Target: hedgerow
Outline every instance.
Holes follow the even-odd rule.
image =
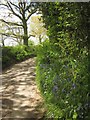
[[[81,19],[82,17],[80,8],[83,8],[84,4],[70,3],[50,3],[42,4],[41,2],[41,8],[43,15],[44,22],[46,23],[46,27],[48,31],[49,40],[46,40],[45,42],[38,46],[37,51],[37,81],[42,94],[46,102],[47,108],[47,117],[51,118],[55,118],[65,120],[73,120],[71,119],[77,120],[81,119],[85,120],[89,120],[90,119],[90,115],[89,114],[90,110],[89,95],[90,95],[89,90],[89,60],[89,48],[88,46],[89,42],[88,40],[89,36],[89,32],[86,26],[81,27],[82,23],[83,23]],[[86,9],[87,11],[82,15],[87,15],[88,17],[88,6]],[[85,21],[85,26],[87,22],[89,21]],[[82,31],[80,30],[83,29]]]

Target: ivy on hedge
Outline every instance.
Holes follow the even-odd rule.
[[[45,41],[43,44],[38,46],[37,71],[37,80],[43,95],[46,101],[48,108],[48,116],[52,118],[59,118],[68,120],[73,119],[75,120],[80,119],[89,120],[90,118],[89,113],[90,109],[89,96],[89,83],[88,85],[89,77],[89,68],[88,70],[89,62],[89,44],[89,32],[88,28],[87,23],[89,24],[89,21],[87,17],[90,17],[88,8],[89,9],[90,5],[86,4],[85,5],[80,3],[62,3],[57,2],[53,3],[40,3],[40,10],[42,10],[43,18],[46,25],[46,27],[48,31],[49,41]],[[84,11],[85,9],[85,11],[82,16],[82,11]],[[82,19],[82,18],[86,16],[86,18]],[[82,24],[85,22],[84,26]]]

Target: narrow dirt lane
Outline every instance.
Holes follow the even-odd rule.
[[[18,64],[16,64],[11,68],[8,70],[4,72],[3,71],[2,78],[2,86],[0,92],[2,92],[2,120],[16,120],[18,118],[23,118],[23,120],[27,120],[28,118],[32,120],[34,118],[37,120],[43,117],[44,113],[45,113],[45,109],[43,107],[43,100],[38,89],[36,85],[35,76],[35,58],[31,58],[27,60]]]

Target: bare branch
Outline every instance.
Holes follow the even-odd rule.
[[[36,9],[35,9],[31,12],[30,12],[26,19],[27,22],[28,20],[32,14],[33,14],[38,10]]]
[[[31,36],[34,37],[35,37],[35,35],[31,35],[31,33],[28,37],[28,40]]]
[[[4,6],[8,8],[8,5],[6,4],[0,4],[0,6]]]
[[[5,36],[10,37],[10,34],[6,33],[0,33],[0,35],[4,35]]]
[[[22,17],[14,11],[12,7],[8,1],[8,5],[15,16],[16,16],[22,20]]]
[[[26,7],[25,11],[26,11],[31,7],[31,3]]]
[[[12,3],[13,2],[10,2],[13,6],[19,9],[19,5],[18,7],[17,5]]]
[[[17,38],[22,39],[24,37],[21,35],[19,35],[12,33],[13,34],[9,33],[0,33],[0,35],[3,35],[9,37]]]
[[[0,19],[0,21],[5,23],[9,25],[14,25],[18,26],[22,26],[24,25],[12,22],[9,22],[2,19]]]

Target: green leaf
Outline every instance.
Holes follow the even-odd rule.
[[[78,113],[74,112],[73,117],[73,119],[76,119],[77,118],[77,114]]]

